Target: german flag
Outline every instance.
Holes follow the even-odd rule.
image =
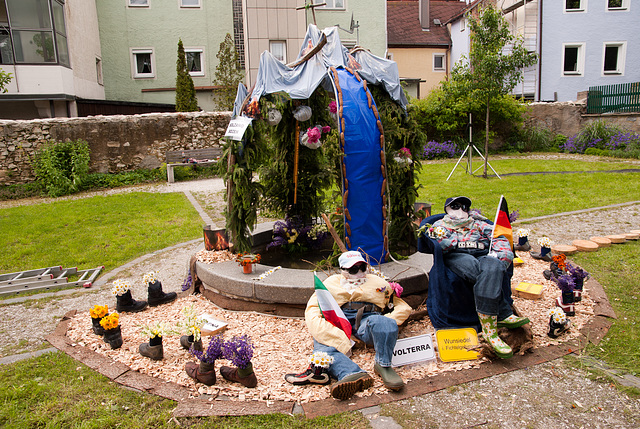
[[[509,241],[512,249],[513,247],[513,233],[509,218],[509,213],[507,203],[504,197],[505,196],[501,196],[500,203],[497,210],[492,237],[492,239],[498,237],[502,235],[506,237]]]

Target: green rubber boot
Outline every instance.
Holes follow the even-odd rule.
[[[510,346],[503,341],[497,334],[497,315],[486,315],[478,312],[479,319],[481,323],[484,338],[491,346],[498,357],[503,359],[507,359],[513,357],[513,352]]]
[[[497,322],[497,327],[500,328],[505,327],[503,328],[514,329],[523,326],[531,322],[527,317],[520,317],[513,314],[508,317],[504,319]]]

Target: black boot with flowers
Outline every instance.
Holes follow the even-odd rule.
[[[143,281],[148,287],[148,303],[150,307],[152,307],[172,302],[177,299],[177,293],[173,292],[165,293],[162,288],[162,284],[158,278],[158,271],[152,271],[143,275]]]
[[[563,310],[558,307],[549,310],[549,314],[550,318],[549,323],[549,330],[547,334],[550,338],[556,338],[569,329],[571,325],[570,321]]]
[[[552,241],[547,237],[543,237],[537,240],[541,248],[540,252],[531,251],[530,254],[532,258],[542,260],[549,262],[553,261],[552,260],[551,249]]]
[[[528,229],[520,228],[517,230],[518,243],[514,245],[514,250],[519,251],[526,252],[531,250],[531,245],[529,244],[528,237],[530,232]]]
[[[574,284],[573,280],[570,275],[566,274],[559,277],[556,281],[561,292],[561,296],[556,299],[556,306],[561,308],[567,316],[574,316],[575,314],[574,293],[573,295]]]
[[[148,343],[139,344],[139,353],[143,356],[148,357],[153,360],[163,360],[163,337],[170,332],[170,331],[164,322],[159,322],[155,324],[144,326],[142,330],[143,335],[149,339]]]
[[[117,302],[116,310],[119,312],[138,312],[144,310],[147,306],[147,301],[138,301],[132,298],[130,287],[128,283],[119,279],[113,282],[112,293],[116,296]]]
[[[105,317],[108,313],[108,306],[106,305],[102,306],[96,305],[90,310],[90,314],[92,322],[92,329],[95,335],[104,336],[104,329],[100,323],[103,317]]]
[[[249,388],[257,387],[257,379],[252,366],[251,360],[253,356],[253,344],[246,334],[241,336],[234,336],[231,341],[225,343],[223,347],[224,349],[224,357],[233,363],[237,368],[232,368],[224,365],[220,369],[220,373],[226,380],[239,383]]]
[[[325,385],[329,384],[331,380],[328,371],[329,366],[333,363],[333,357],[324,352],[314,352],[311,357],[311,361],[309,366],[306,371],[298,374],[292,373],[285,375],[285,380],[294,385],[306,385],[310,384]]]
[[[574,302],[579,302],[582,300],[582,296],[584,285],[584,281],[589,279],[589,273],[585,271],[580,267],[567,264],[567,269],[572,278],[574,282],[574,287],[573,291],[574,297]]]
[[[121,347],[123,343],[123,339],[121,333],[121,329],[119,325],[119,317],[118,313],[113,313],[102,318],[100,322],[101,326],[104,328],[104,332],[103,341],[109,344],[112,349],[116,349]]]

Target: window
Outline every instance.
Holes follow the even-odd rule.
[[[0,50],[3,64],[15,63],[38,64],[58,64],[69,66],[69,58],[64,17],[64,2],[60,0],[0,0]]]
[[[565,44],[563,51],[564,55],[563,62],[563,75],[582,75],[583,71],[584,59],[584,44]]]
[[[623,73],[625,52],[626,44],[618,42],[616,43],[604,43],[603,62],[603,73],[606,75],[619,75]]]
[[[203,49],[189,49],[185,48],[186,61],[187,65],[187,69],[191,76],[204,76],[203,59]]]
[[[103,85],[102,65],[101,59],[96,57],[96,75],[97,83],[101,85]]]
[[[345,9],[345,0],[326,0],[323,2],[327,4],[326,5],[321,7],[321,8],[326,9]]]
[[[286,63],[286,42],[284,41],[270,41],[270,51],[274,56],[276,59],[284,63]]]
[[[433,71],[445,71],[445,55],[443,54],[434,54],[433,57]]]
[[[133,78],[151,78],[155,77],[154,70],[155,69],[154,65],[153,50],[151,49],[132,49],[133,69]]]
[[[185,8],[198,8],[201,6],[200,1],[201,0],[180,0],[180,7]]]
[[[629,0],[608,0],[607,5],[607,9],[610,10],[625,10],[629,8]]]
[[[565,11],[568,12],[572,12],[583,11],[585,10],[586,2],[588,0],[564,0],[565,2]]]
[[[128,5],[131,7],[149,7],[149,1],[151,0],[128,0]]]

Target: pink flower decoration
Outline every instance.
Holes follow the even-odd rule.
[[[337,105],[336,101],[331,101],[328,107],[330,112],[332,113],[336,113],[337,111]]]
[[[404,147],[400,149],[401,155],[405,157],[409,158],[411,157],[411,153],[409,149],[405,147]]]
[[[397,297],[400,297],[403,291],[403,288],[399,283],[395,282],[390,282],[389,284],[392,288],[396,294]]]
[[[315,143],[319,140],[321,136],[321,132],[318,128],[314,127],[313,128],[309,128],[307,131],[308,141],[310,143]]]
[[[325,126],[323,127],[322,128],[322,133],[329,133],[331,131],[331,127],[329,126]]]

